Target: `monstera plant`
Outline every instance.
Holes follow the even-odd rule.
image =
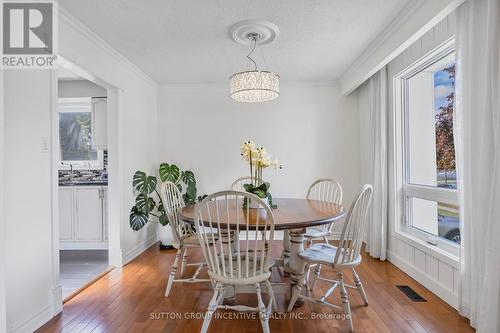
[[[161,200],[160,195],[157,189],[158,183],[157,177],[149,175],[142,171],[137,171],[134,175],[132,183],[136,197],[134,206],[131,209],[129,219],[130,226],[133,230],[137,231],[144,227],[151,219],[151,217],[156,217],[161,225],[166,226],[169,222],[166,212]],[[183,200],[186,205],[195,203],[197,199],[196,194],[197,193],[195,176],[191,170],[181,171],[178,166],[174,164],[162,163],[159,168],[158,173],[160,181],[163,182],[169,181],[175,183],[182,194]]]

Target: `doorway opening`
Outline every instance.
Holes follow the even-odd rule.
[[[115,196],[112,187],[116,187],[115,182],[108,182],[118,170],[110,162],[114,149],[111,145],[116,142],[112,134],[116,132],[110,123],[116,123],[113,118],[117,113],[117,99],[119,95],[116,89],[89,74],[77,66],[61,58],[57,70],[54,120],[53,172],[55,180],[53,184],[54,208],[54,261],[58,269],[56,274],[63,302],[68,301],[117,266],[121,266],[121,256],[115,252],[119,251],[120,232],[119,223],[113,223],[115,213],[110,211],[110,194]]]

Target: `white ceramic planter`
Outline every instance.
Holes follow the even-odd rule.
[[[158,222],[157,231],[158,235],[162,245],[167,246],[171,246],[173,242],[173,238],[172,231],[170,225],[163,226],[159,223]]]
[[[250,203],[249,208],[252,209],[263,208],[260,204],[255,201],[250,200]],[[266,197],[265,199],[261,200],[263,201],[265,205],[269,207],[268,200]]]

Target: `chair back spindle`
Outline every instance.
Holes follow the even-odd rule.
[[[365,184],[351,206],[346,219],[341,235],[334,260],[334,265],[345,264],[349,264],[359,259],[364,231],[366,227],[367,215],[372,198],[373,188],[371,184]]]
[[[184,206],[184,201],[182,195],[177,186],[177,185],[172,182],[167,181],[161,185],[160,192],[160,196],[167,216],[169,221],[170,228],[171,228],[174,240],[174,244],[181,244],[183,239],[187,236],[194,233],[193,232],[191,225],[182,221],[178,217],[179,212]]]
[[[271,244],[274,237],[274,217],[270,208],[258,197],[250,193],[238,191],[221,191],[208,196],[198,205],[196,214],[197,218],[195,223],[202,250],[208,266],[209,274],[216,281],[231,284],[244,284],[264,275],[271,275],[268,268],[272,260],[271,253]],[[249,202],[257,203],[260,208],[243,208],[243,202],[247,200],[247,207],[251,207]],[[214,237],[214,231],[219,237]]]
[[[335,203],[339,205],[342,203],[343,193],[341,185],[336,180],[328,178],[322,178],[315,181],[309,188],[307,192],[306,198],[308,199],[329,202]]]
[[[306,195],[306,199],[315,200],[322,202],[321,203],[326,205],[332,203],[339,205],[341,205],[343,196],[343,191],[341,186],[339,182],[333,179],[329,178],[320,178],[311,184],[308,190]],[[333,226],[333,222],[332,224],[326,224],[315,228],[321,230],[326,233],[326,232],[330,232]]]

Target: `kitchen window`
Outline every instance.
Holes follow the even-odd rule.
[[[91,98],[60,98],[58,102],[59,124],[60,156],[60,169],[87,169],[98,170],[103,168],[103,151],[93,147],[92,138],[92,103]]]
[[[451,40],[433,51],[397,76],[395,83],[396,111],[400,112],[399,147],[401,147],[401,169],[403,202],[401,231],[454,254],[458,254],[458,244],[460,244],[459,209],[455,156],[454,119],[455,93],[455,59],[454,42]]]

